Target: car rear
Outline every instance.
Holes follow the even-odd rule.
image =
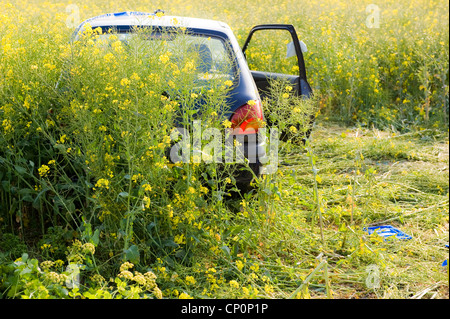
[[[231,83],[230,90],[227,100],[228,109],[223,115],[231,124],[230,130],[233,140],[243,141],[243,155],[248,165],[239,160],[235,161],[237,165],[250,167],[253,173],[241,169],[235,179],[242,185],[249,184],[255,175],[260,175],[261,159],[266,158],[266,142],[263,136],[259,136],[258,132],[264,125],[264,117],[260,97],[249,68],[236,39],[229,26],[224,23],[211,20],[160,15],[154,13],[132,12],[123,12],[121,13],[107,14],[87,20],[81,24],[75,32],[74,39],[76,39],[82,31],[83,25],[88,24],[94,29],[101,28],[105,33],[112,29],[121,34],[131,33],[137,27],[151,27],[158,30],[172,32],[182,29],[184,33],[200,37],[206,37],[216,39],[226,47],[234,65],[233,75],[230,79]],[[235,154],[237,160],[240,154]],[[197,48],[201,54],[202,49]]]

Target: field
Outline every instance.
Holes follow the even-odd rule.
[[[326,1],[272,1],[269,8],[265,1],[86,1],[50,1],[0,0],[0,259],[0,298],[167,298],[171,299],[204,298],[282,299],[291,298],[449,299],[449,267],[441,265],[448,259],[449,225],[449,32],[449,5],[443,1]],[[127,55],[119,41],[113,42],[110,51],[100,51],[89,37],[99,37],[98,31],[92,29],[83,43],[68,44],[70,35],[81,21],[99,14],[124,11],[151,11],[161,8],[165,14],[217,19],[230,25],[242,46],[251,27],[263,23],[292,23],[309,50],[304,54],[308,79],[315,93],[313,99],[299,104],[286,87],[274,85],[275,102],[265,101],[264,111],[285,125],[292,139],[279,143],[277,172],[257,180],[251,193],[239,193],[234,188],[233,167],[192,163],[169,165],[165,154],[178,103],[156,93],[181,83],[184,88],[180,93],[188,108],[195,106],[196,95],[191,92],[193,69],[188,60],[181,71],[172,64],[163,49],[153,56]],[[285,73],[298,71],[276,49],[288,43],[282,37],[261,38],[259,47],[248,55],[250,68]],[[212,127],[227,126],[217,115],[223,107],[228,85],[218,81],[210,91],[202,122]],[[295,125],[301,121],[297,106],[316,112],[316,122],[310,139],[303,145]],[[411,239],[386,239],[366,231],[368,226],[391,225],[406,233]],[[72,66],[69,83],[73,89],[62,93],[54,88],[66,65]]]

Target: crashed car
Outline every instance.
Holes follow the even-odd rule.
[[[225,114],[220,114],[231,122],[231,126],[234,135],[250,137],[244,139],[244,155],[253,173],[244,171],[235,179],[241,183],[249,183],[254,177],[264,173],[264,160],[267,155],[267,144],[265,139],[258,135],[258,131],[264,123],[264,108],[261,97],[269,88],[272,80],[284,80],[291,84],[295,96],[307,98],[311,95],[312,91],[307,81],[305,66],[302,51],[303,42],[299,41],[294,26],[285,24],[272,24],[258,25],[252,28],[241,50],[235,35],[229,26],[222,22],[212,20],[164,15],[158,10],[152,13],[142,12],[123,12],[106,14],[91,18],[81,23],[75,31],[72,39],[76,40],[83,31],[83,27],[89,24],[93,29],[101,28],[104,33],[114,31],[120,40],[124,41],[138,28],[150,27],[157,31],[169,33],[175,32],[182,27],[192,49],[197,51],[201,57],[200,71],[210,74],[215,74],[223,72],[223,65],[232,61],[233,69],[227,75],[232,84],[226,102],[229,107]],[[298,74],[294,75],[275,73],[249,69],[245,54],[254,34],[270,30],[281,30],[288,33],[291,39],[291,55],[296,56],[298,67]],[[172,42],[176,47],[176,38],[165,37],[166,42]]]

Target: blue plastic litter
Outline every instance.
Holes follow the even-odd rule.
[[[385,241],[387,237],[391,237],[393,236],[398,239],[404,240],[408,240],[412,239],[412,236],[408,235],[400,230],[392,226],[388,225],[384,226],[373,226],[366,228],[363,229],[368,232],[369,235],[373,234],[374,232],[380,236],[384,237]]]

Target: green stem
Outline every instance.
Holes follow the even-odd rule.
[[[316,203],[316,205],[319,217],[320,231],[322,243],[324,243],[323,224],[323,220],[319,195],[317,181],[317,170],[315,167],[313,159],[313,155],[311,147],[309,141],[307,141],[308,149],[309,159],[313,174],[314,188],[314,195]]]
[[[326,260],[322,260],[318,266],[309,274],[303,282],[288,298],[289,299],[294,299],[298,293],[302,291],[304,288],[318,271],[327,264],[327,262]]]

